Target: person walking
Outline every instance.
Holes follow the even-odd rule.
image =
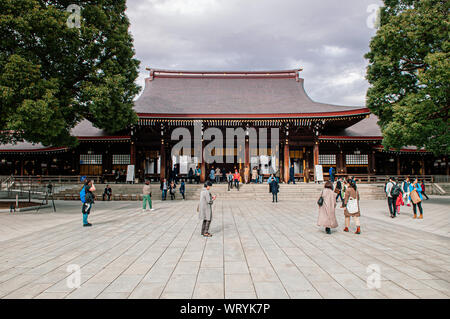
[[[390,177],[388,183],[386,184],[385,191],[388,202],[388,205],[390,213],[391,218],[395,218],[396,216],[396,201],[401,191],[400,187],[396,185],[395,179],[394,177]]]
[[[418,178],[415,178],[413,182],[413,183],[410,184],[410,199],[413,205],[413,211],[414,215],[413,218],[423,219],[423,211],[421,203],[423,200],[422,193],[422,189],[418,182]],[[417,217],[417,207],[419,207],[420,215],[421,216]]]
[[[233,175],[233,179],[235,188],[239,191],[239,182],[241,177],[239,172],[236,168],[235,170],[235,173]]]
[[[319,205],[319,211],[317,225],[325,228],[326,234],[331,234],[331,228],[337,228],[338,224],[335,213],[336,205],[336,200],[335,193],[333,190],[333,184],[331,181],[327,181],[325,184],[321,194],[322,199],[322,205]]]
[[[183,180],[181,180],[180,188],[180,192],[182,196],[183,200],[185,200],[185,181]]]
[[[403,199],[405,203],[406,201],[407,206],[410,206],[409,193],[410,180],[409,175],[402,183],[402,187]]]
[[[112,190],[109,184],[107,184],[104,190],[102,197],[103,201],[105,201],[105,197],[107,197],[107,200],[110,201],[112,193]]]
[[[160,188],[162,192],[162,199],[163,201],[166,200],[167,191],[168,189],[167,181],[168,180],[164,179],[161,181],[161,185]]]
[[[95,196],[93,192],[96,190],[92,180],[88,180],[86,179],[84,186],[80,193],[80,198],[83,204],[82,206],[83,222],[83,226],[85,227],[92,226],[92,224],[88,222],[88,216],[90,213],[93,203],[94,205],[94,200]]]
[[[279,194],[279,184],[277,178],[273,178],[270,183],[270,188],[272,195],[272,202],[278,202],[277,197],[278,192]]]
[[[233,175],[231,171],[229,171],[229,173],[227,175],[228,191],[233,188]]]
[[[330,181],[333,183],[334,183],[334,178],[335,180],[334,175],[334,168],[332,167],[330,167],[329,172]]]
[[[212,218],[212,206],[216,196],[211,196],[210,189],[213,184],[209,181],[204,184],[204,188],[202,190],[200,194],[200,201],[197,210],[199,214],[200,219],[203,221],[201,231],[201,235],[205,237],[211,237],[213,236],[209,233],[209,229]]]
[[[352,180],[348,180],[348,186],[345,193],[344,202],[344,207],[345,225],[344,232],[349,232],[350,222],[350,218],[353,217],[355,224],[357,228],[355,234],[361,234],[360,225],[360,219],[359,221],[360,213],[360,207],[359,203],[360,197],[356,185]]]
[[[289,177],[288,184],[292,181],[294,185],[295,183],[295,177],[294,164],[291,164],[291,166],[289,170]]]
[[[197,184],[199,184],[201,174],[201,170],[199,166],[198,165],[195,171],[195,176]]]
[[[400,215],[400,209],[402,205],[403,207],[404,203],[403,198],[403,194],[402,191],[398,197],[397,196],[396,203],[396,209],[397,215]]]
[[[340,198],[342,203],[343,201],[342,192],[343,182],[342,184],[342,179],[343,178],[339,177],[336,183],[335,193],[337,193],[336,200],[337,203],[338,199],[339,198]]]
[[[176,193],[175,195],[176,184],[173,182],[175,181],[172,181],[169,186],[169,191],[171,199],[172,200],[174,200],[175,198]]]
[[[421,194],[426,197],[426,200],[429,200],[429,198],[425,192],[425,184],[423,179],[420,184],[422,190]]]
[[[147,203],[148,203],[149,210],[153,211],[154,209],[152,208],[151,191],[150,182],[149,180],[145,180],[145,184],[143,187],[143,202],[142,211],[144,212],[146,211]]]

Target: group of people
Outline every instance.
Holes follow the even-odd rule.
[[[419,183],[419,181],[416,177],[411,183],[410,177],[406,177],[402,183],[398,184],[394,177],[390,177],[386,184],[384,189],[388,203],[389,210],[391,219],[397,217],[400,213],[400,207],[406,205],[410,207],[412,203],[413,211],[413,218],[423,219],[423,210],[421,202],[425,196],[428,201],[429,198],[425,192],[425,184],[423,180]],[[420,214],[421,215],[417,216],[417,208],[418,208]]]
[[[176,180],[167,181],[164,177],[161,181],[160,188],[162,192],[161,200],[166,200],[167,194],[168,192],[173,201],[176,197],[176,191],[177,185]],[[182,179],[180,184],[179,191],[182,196],[183,200],[185,200],[185,190],[186,188],[184,179]]]
[[[360,208],[359,204],[360,198],[357,188],[356,182],[352,177],[346,178],[348,179],[339,178],[335,185],[330,180],[325,183],[318,202],[319,212],[317,225],[325,228],[326,234],[331,234],[331,229],[339,227],[336,217],[336,212],[337,200],[340,196],[342,203],[341,208],[344,208],[345,224],[344,232],[349,232],[351,218],[353,218],[355,223],[356,229],[355,234],[360,234],[361,232],[360,219],[359,221],[360,213]],[[342,192],[345,195],[342,197]]]

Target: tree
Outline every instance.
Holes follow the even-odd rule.
[[[137,121],[137,116],[133,110],[133,99],[138,93],[140,89],[134,82],[138,75],[139,61],[134,58],[133,39],[128,31],[129,21],[125,14],[126,0],[75,1],[51,0],[1,0],[0,5],[0,118],[0,142],[13,142],[23,140],[57,146],[76,146],[76,139],[70,135],[70,131],[81,119],[88,119],[95,126],[110,132],[115,132],[123,129]],[[66,10],[71,3],[81,7],[79,27],[71,25],[67,22],[76,22],[76,15]]]
[[[385,148],[398,148],[408,145],[423,147],[437,155],[450,154],[449,105],[450,86],[449,19],[450,1],[441,0],[384,0],[384,5],[381,9],[381,25],[370,44],[370,52],[365,56],[369,61],[367,79],[371,85],[367,92],[367,105],[371,112],[379,117],[379,124],[383,133],[383,144]]]

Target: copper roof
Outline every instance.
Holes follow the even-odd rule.
[[[144,91],[135,102],[134,110],[141,116],[148,114],[202,114],[209,115],[214,114],[218,115],[231,114],[237,115],[242,114],[272,114],[337,113],[350,111],[362,114],[368,113],[368,109],[358,106],[343,106],[314,102],[306,93],[304,89],[304,80],[298,77],[298,70],[272,71],[184,71],[150,70],[150,77],[146,79]]]

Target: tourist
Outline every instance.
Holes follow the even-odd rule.
[[[195,172],[195,176],[197,184],[199,184],[201,174],[201,170],[199,166],[197,166]]]
[[[168,187],[166,179],[163,178],[161,182],[161,184],[160,188],[162,192],[162,200],[166,200],[167,191]]]
[[[400,193],[396,200],[396,209],[397,215],[400,215],[400,207],[404,205],[403,194],[401,191]]]
[[[95,196],[93,192],[96,190],[92,180],[86,180],[85,185],[84,185],[82,190],[80,193],[80,198],[83,203],[82,209],[83,219],[83,227],[92,226],[92,224],[88,222],[88,216],[90,213],[93,203],[94,205],[94,200]],[[84,202],[83,200],[84,197]]]
[[[272,202],[278,202],[277,197],[278,192],[279,194],[279,184],[277,179],[275,178],[273,178],[270,183],[270,188],[272,195]]]
[[[228,174],[227,174],[228,190],[229,192],[233,187],[233,175],[231,171],[230,170]]]
[[[150,180],[145,180],[145,184],[143,187],[143,204],[142,211],[145,212],[147,206],[147,202],[148,204],[149,210],[153,211],[152,205],[151,194]]]
[[[221,173],[221,171],[219,167],[217,167],[215,171],[215,181],[217,184],[220,183]]]
[[[410,180],[409,175],[402,183],[401,187],[402,189],[403,196],[403,200],[406,201],[407,206],[410,206],[409,193]]]
[[[252,171],[252,175],[251,182],[256,184],[257,182],[258,184],[258,171],[256,167],[253,167]]]
[[[171,199],[172,200],[176,199],[175,198],[175,194],[176,184],[175,185],[174,181],[172,181],[169,186],[169,191]]]
[[[420,213],[419,219],[423,219],[423,211],[421,203],[422,199],[423,201],[422,193],[422,189],[418,182],[418,178],[415,178],[413,183],[410,184],[410,199],[413,205],[413,211],[414,215],[413,218],[416,219],[417,217],[417,212],[416,208],[418,205]]]
[[[262,184],[263,182],[263,176],[261,166],[261,165],[260,163],[257,170],[258,178],[258,183]]]
[[[110,201],[112,193],[112,190],[108,183],[104,190],[102,197],[103,201],[105,201],[105,197],[109,198],[108,199],[108,201]]]
[[[194,172],[192,168],[192,166],[189,170],[188,174],[189,184],[192,184],[192,180],[194,176]]]
[[[291,164],[291,166],[289,170],[289,177],[288,184],[292,181],[294,185],[295,183],[295,175],[294,164]]]
[[[182,196],[183,200],[185,200],[185,181],[183,180],[181,180],[180,191],[180,192]]]
[[[330,167],[329,172],[330,181],[333,183],[334,183],[334,178],[335,180],[334,175],[334,168],[332,167]]]
[[[214,201],[217,197],[211,195],[210,190],[212,183],[208,181],[204,186],[201,192],[200,196],[200,200],[198,208],[200,219],[203,221],[201,230],[201,234],[205,237],[211,237],[213,236],[209,233],[209,229],[212,218],[212,206]]]
[[[398,187],[396,183],[394,177],[390,177],[388,182],[385,187],[385,193],[388,200],[388,205],[390,213],[391,218],[395,218],[396,216],[396,201],[401,191],[399,185]]]
[[[343,200],[342,191],[343,186],[342,179],[343,178],[339,177],[336,183],[335,193],[337,194],[336,199],[336,203],[338,200],[338,198],[340,198],[342,203]]]
[[[344,202],[344,207],[345,225],[344,232],[349,232],[350,222],[350,217],[353,217],[357,228],[355,234],[361,234],[360,225],[360,219],[359,221],[360,213],[360,209],[359,202],[360,198],[359,193],[357,190],[356,184],[352,180],[348,181],[348,186],[345,193]]]
[[[236,168],[235,170],[235,173],[233,175],[233,180],[235,188],[239,191],[239,182],[241,177],[239,172]]]
[[[222,180],[223,182],[227,182],[227,179],[226,174],[227,176],[226,171],[224,167],[221,171],[222,171]]]
[[[115,175],[115,184],[118,184],[120,181],[120,170],[118,170],[120,169],[116,170]]]
[[[244,170],[244,176],[245,184],[248,184],[249,180],[249,168],[247,165]]]
[[[335,193],[333,190],[333,184],[331,181],[327,181],[324,186],[321,196],[323,200],[322,205],[319,205],[319,212],[317,224],[319,226],[325,227],[326,234],[331,234],[331,228],[338,228],[338,223],[335,215],[336,201]]]
[[[425,192],[425,185],[424,180],[422,180],[420,185],[422,189],[422,190],[421,194],[426,197],[426,200],[429,200],[429,198]]]
[[[209,178],[212,184],[213,182],[214,184],[215,178],[215,171],[213,166],[210,171]]]

